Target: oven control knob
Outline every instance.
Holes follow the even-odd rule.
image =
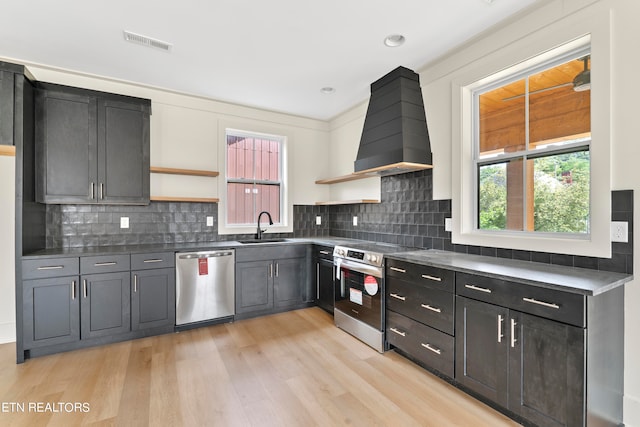
[[[378,261],[378,257],[374,255],[370,255],[369,258],[370,261],[372,262],[376,262]]]

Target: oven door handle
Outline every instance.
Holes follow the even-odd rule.
[[[382,278],[382,269],[377,267],[371,266],[365,264],[339,258],[340,259],[336,258],[334,262],[338,269],[343,268],[357,272],[370,275],[378,278]]]

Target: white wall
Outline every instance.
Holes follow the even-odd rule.
[[[14,232],[15,226],[15,157],[0,155],[0,272],[0,344],[15,341],[15,258]]]

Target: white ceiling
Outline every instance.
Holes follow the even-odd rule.
[[[0,57],[51,66],[144,84],[236,103],[318,119],[329,119],[369,97],[369,84],[400,65],[416,70],[509,16],[541,0],[317,0],[56,0],[4,1],[0,21]],[[124,40],[123,29],[170,43],[174,46],[170,53],[133,44]],[[406,36],[406,44],[396,48],[384,47],[383,39],[394,32]],[[335,87],[335,93],[329,95],[319,92],[325,86]]]

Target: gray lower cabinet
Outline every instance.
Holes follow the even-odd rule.
[[[313,256],[315,272],[315,285],[313,288],[316,293],[314,297],[317,305],[332,315],[334,311],[334,296],[336,274],[333,259],[333,248],[328,246],[315,246],[313,252]]]
[[[240,248],[236,249],[236,317],[247,317],[301,307],[306,305],[307,297],[307,274],[306,249],[305,245],[285,245],[281,246],[267,246]]]
[[[23,344],[26,349],[74,342],[80,339],[80,302],[78,289],[79,277],[75,276],[55,277],[23,281]]]
[[[128,271],[123,272],[103,273],[82,276],[81,321],[81,339],[95,338],[126,333],[131,330],[130,309],[130,275]]]
[[[175,257],[173,252],[163,252],[159,253],[131,254],[131,280],[132,284],[131,297],[131,331],[137,331],[163,327],[173,327],[175,323]]]

